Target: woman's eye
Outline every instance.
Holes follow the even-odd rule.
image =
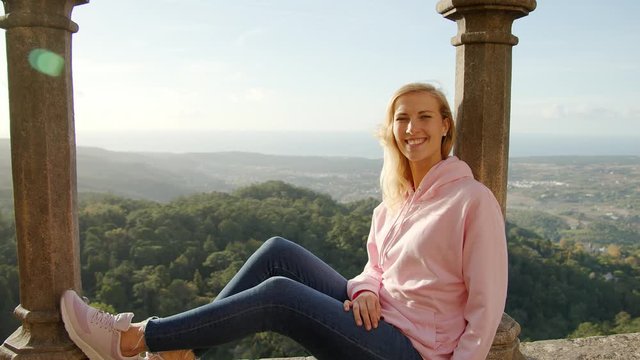
[[[400,122],[408,121],[408,118],[401,117],[403,118],[396,118],[395,121]]]
[[[425,119],[429,119],[432,117],[429,115],[422,115],[421,114],[420,119],[427,120]]]

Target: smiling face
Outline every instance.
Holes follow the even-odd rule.
[[[442,160],[441,150],[443,137],[449,128],[449,119],[443,119],[441,114],[439,101],[429,93],[422,91],[405,93],[396,99],[394,108],[393,127],[393,136],[400,151],[408,160],[414,177],[420,172],[420,180],[433,165]]]

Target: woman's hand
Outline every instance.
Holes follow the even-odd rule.
[[[377,295],[370,291],[364,291],[358,295],[354,300],[345,300],[343,304],[345,311],[349,311],[352,307],[355,321],[357,326],[362,326],[364,322],[365,330],[369,331],[373,328],[377,328],[381,315],[381,309],[379,300]]]

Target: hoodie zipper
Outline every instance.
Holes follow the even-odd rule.
[[[398,240],[398,235],[409,214],[416,199],[419,195],[422,196],[429,192],[436,187],[437,179],[434,179],[429,186],[425,194],[421,194],[423,190],[422,189],[426,177],[436,169],[446,163],[446,162],[457,161],[457,158],[453,157],[449,157],[439,162],[432,167],[422,180],[417,189],[413,193],[409,199],[407,202],[406,200],[384,238],[379,256],[379,266],[382,267],[389,252],[392,246],[396,244]],[[394,232],[394,227],[402,216],[402,220]],[[442,178],[443,175],[439,175],[438,179]]]
[[[381,268],[384,264],[387,257],[388,252],[390,251],[392,246],[396,244],[402,227],[406,220],[407,216],[411,210],[415,200],[421,189],[419,187],[404,204],[395,219],[385,237],[382,243],[382,247],[380,253],[380,260],[379,264]],[[402,218],[398,226],[394,229],[395,226],[400,218]]]

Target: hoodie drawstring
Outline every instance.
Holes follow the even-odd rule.
[[[402,207],[398,213],[384,239],[382,243],[382,247],[380,253],[380,257],[379,266],[382,268],[386,257],[391,248],[397,241],[400,230],[402,226],[406,220],[406,216],[410,210],[413,204],[417,194],[419,193],[420,189],[418,188],[410,197],[409,201],[405,201]],[[400,223],[396,229],[394,228],[398,221],[402,217]],[[407,210],[405,214],[405,209]]]

